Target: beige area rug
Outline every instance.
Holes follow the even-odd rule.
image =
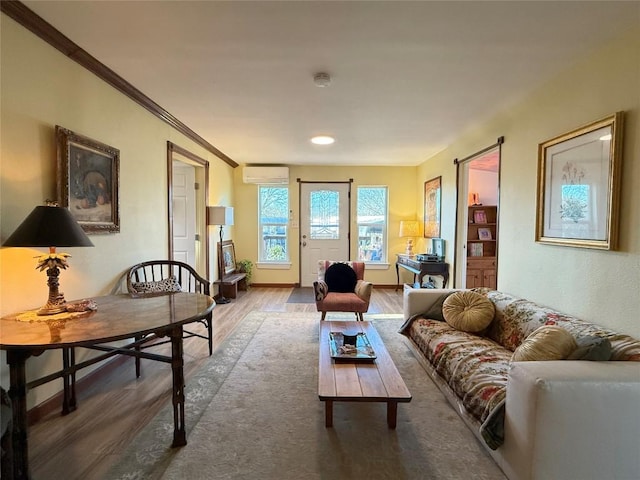
[[[386,403],[334,403],[334,428],[324,427],[324,404],[317,397],[318,345],[318,314],[295,313],[251,312],[188,384],[186,412],[188,445],[178,449],[169,448],[173,425],[170,405],[139,434],[127,455],[118,462],[107,478],[114,479],[276,479],[280,480],[297,479],[480,479],[495,480],[506,478],[429,378],[397,330],[402,322],[401,315],[367,315],[366,319],[373,321],[413,396],[412,402],[399,404],[397,430],[389,430],[386,424]]]

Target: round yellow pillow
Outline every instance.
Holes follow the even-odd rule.
[[[517,347],[512,356],[512,361],[530,361],[559,360],[567,358],[577,347],[574,337],[566,330],[560,327],[552,325],[545,325],[540,327],[533,332]]]
[[[495,308],[493,303],[483,295],[470,291],[460,291],[453,294],[449,295],[443,303],[442,311],[445,321],[452,327],[459,330],[471,333],[477,333],[487,328],[494,318]]]

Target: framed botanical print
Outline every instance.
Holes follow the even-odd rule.
[[[86,233],[115,233],[120,231],[119,206],[119,150],[115,148],[73,132],[60,126],[56,126],[57,154],[57,192],[59,205],[67,208]]]
[[[428,180],[424,185],[424,237],[429,238],[436,238],[440,237],[441,229],[441,221],[440,217],[441,213],[441,176]]]
[[[537,242],[550,244],[610,250],[617,248],[619,198],[622,145],[622,112],[618,112],[605,118],[539,144],[536,237]]]

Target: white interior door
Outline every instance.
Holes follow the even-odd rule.
[[[181,162],[174,161],[172,171],[172,182],[173,240],[173,259],[179,261],[186,263],[196,268],[196,210],[195,167]]]
[[[350,209],[350,183],[306,183],[302,182],[300,194],[300,242],[301,286],[312,286],[317,277],[317,268],[318,260],[349,260],[349,247],[350,231],[349,227]]]

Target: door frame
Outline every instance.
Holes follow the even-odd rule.
[[[209,257],[209,230],[206,224],[206,209],[208,194],[209,162],[193,153],[167,140],[167,183],[168,205],[168,259],[173,260],[173,164],[175,160],[195,167],[196,183],[201,187],[196,190],[196,232],[200,239],[200,249],[196,244],[196,269],[206,278],[210,278]]]
[[[497,216],[496,232],[498,232],[500,224],[499,220],[500,216],[500,185],[501,179],[502,145],[504,142],[504,136],[500,136],[495,143],[476,152],[460,160],[456,158],[453,162],[456,167],[456,218],[454,240],[453,285],[454,288],[461,288],[460,282],[465,278],[466,270],[466,256],[461,254],[463,243],[465,247],[464,253],[466,253],[466,242],[468,226],[467,210],[468,180],[468,172],[463,176],[460,171],[460,167],[468,169],[469,162],[496,148],[498,149],[498,157]],[[498,275],[498,257],[499,241],[500,235],[496,233],[497,240],[496,245],[496,283]],[[459,263],[464,267],[458,268],[459,260],[464,263]],[[461,181],[465,181],[465,183],[461,185]],[[457,274],[461,271],[462,275]]]
[[[351,258],[351,234],[352,198],[352,192],[353,178],[343,181],[307,181],[297,178],[298,186],[298,218],[299,220],[302,210],[302,184],[347,184],[348,188],[348,203],[347,222],[348,226],[347,237],[347,254],[349,261]],[[300,287],[302,282],[302,233],[300,228],[298,228],[298,280],[295,287]],[[301,224],[300,220],[298,223],[300,227]]]

